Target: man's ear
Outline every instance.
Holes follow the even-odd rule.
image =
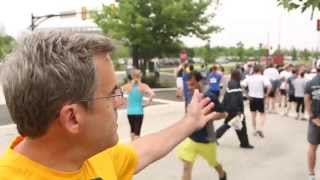
[[[77,114],[78,112],[79,114],[79,106],[78,106],[75,104],[68,104],[70,105],[65,105],[61,108],[59,116],[59,121],[62,127],[70,133],[75,134],[79,133],[80,129],[80,122],[81,120]]]

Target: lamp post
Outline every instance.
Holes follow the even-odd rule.
[[[40,16],[34,16],[32,13],[31,15],[31,23],[30,27],[32,31],[43,22],[50,18],[55,17],[59,17],[62,15],[58,14],[51,14]]]
[[[58,14],[49,14],[40,16],[36,16],[32,14],[31,15],[31,23],[30,28],[32,31],[42,23],[48,19],[55,17],[73,17],[80,13],[81,15],[82,20],[86,20],[88,11],[87,11],[86,7],[82,7],[81,10],[81,12],[72,11],[68,11],[62,12]]]

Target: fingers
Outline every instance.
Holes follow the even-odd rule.
[[[202,114],[205,115],[211,112],[213,107],[214,107],[214,103],[212,102],[211,102],[205,106],[202,110]]]
[[[216,112],[211,112],[211,113],[204,115],[204,121],[207,122],[211,120],[216,116]]]
[[[200,101],[203,97],[203,95],[199,92],[200,91],[196,89],[193,94],[191,102],[192,104],[196,102],[196,103],[200,102]]]
[[[199,92],[198,90],[195,90],[193,96],[193,100],[197,102],[199,102],[200,101]]]
[[[207,105],[208,105],[211,100],[209,100],[211,99],[207,97],[203,99],[201,99],[200,103],[200,107],[203,108]]]
[[[313,123],[317,126],[320,127],[320,121],[317,119],[312,119]]]

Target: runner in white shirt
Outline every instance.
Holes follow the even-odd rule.
[[[258,135],[263,138],[264,136],[263,129],[266,119],[264,104],[265,90],[266,87],[267,89],[267,94],[269,94],[271,90],[271,84],[269,80],[262,75],[262,69],[261,65],[255,65],[254,68],[254,74],[250,76],[249,76],[244,80],[241,82],[242,86],[247,87],[249,92],[248,92],[250,107],[250,109],[252,117],[252,122],[254,131],[254,135]],[[260,118],[260,123],[257,124],[257,111],[259,112]]]
[[[279,94],[280,80],[280,76],[278,71],[276,68],[275,69],[271,63],[266,70],[265,68],[265,70],[263,74],[266,78],[268,78],[271,83],[272,87],[270,94],[269,93],[266,102],[267,106],[267,110],[272,112],[275,113],[276,113],[276,107],[275,109],[276,100],[279,99]],[[271,108],[270,106],[271,103]]]
[[[299,71],[299,76],[292,82],[294,87],[294,93],[296,105],[296,118],[297,120],[301,119],[302,120],[306,120],[304,113],[305,111],[305,107],[304,100],[305,90],[307,82],[307,80],[304,76],[304,71],[300,72]]]
[[[281,85],[280,86],[280,95],[281,93],[280,105],[279,105],[281,110],[280,111],[285,113],[285,109],[287,108],[288,104],[288,79],[292,76],[291,69],[292,65],[286,65],[285,64],[284,69],[280,74]]]
[[[307,81],[311,81],[317,74],[317,70],[314,68],[312,68],[309,73],[305,74],[305,77]]]

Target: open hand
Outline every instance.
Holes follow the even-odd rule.
[[[205,126],[205,124],[213,118],[215,114],[215,112],[212,112],[212,109],[214,105],[213,101],[212,103],[209,98],[203,98],[203,95],[197,90],[195,90],[191,101],[189,105],[188,106],[187,114],[186,115],[186,119],[197,129],[199,129]]]

